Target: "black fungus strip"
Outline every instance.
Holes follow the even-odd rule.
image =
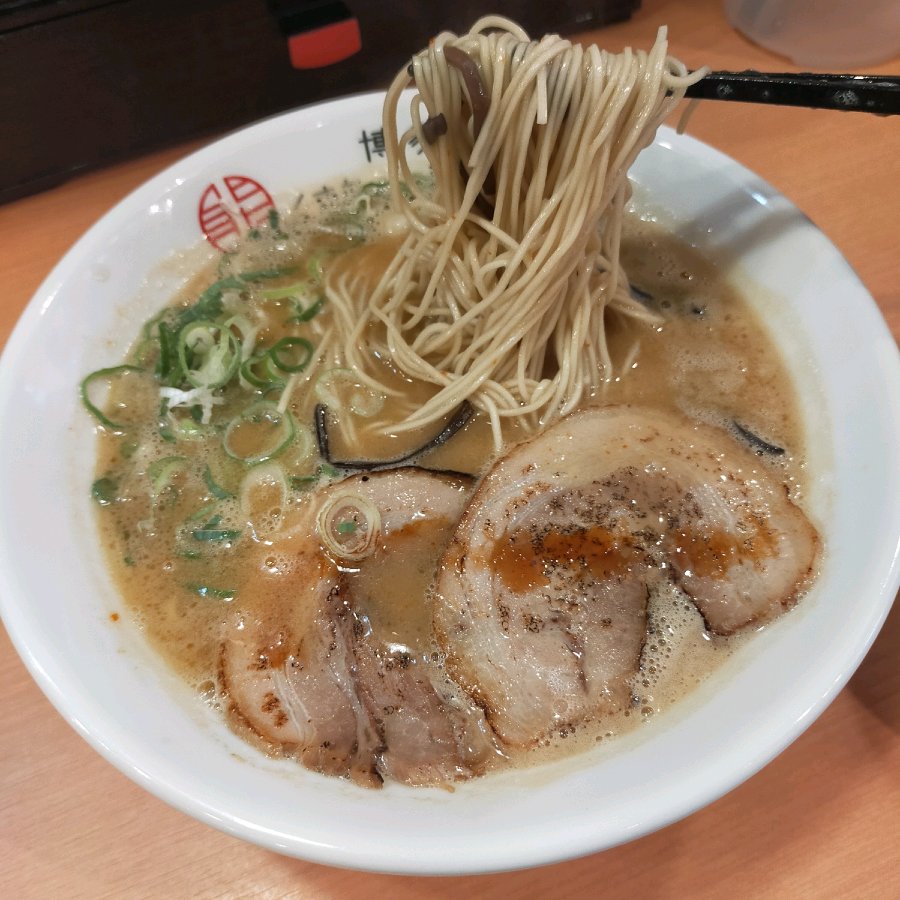
[[[327,407],[323,404],[317,404],[314,409],[314,422],[319,455],[329,463],[333,465],[331,458],[327,425]]]
[[[435,116],[430,117],[423,123],[422,128],[423,136],[428,144],[434,144],[438,138],[447,133],[448,128],[445,116],[441,112]]]
[[[633,283],[629,283],[629,287],[632,298],[637,300],[643,304],[648,306],[655,303],[655,299],[652,294],[649,293]]]
[[[755,452],[759,455],[768,454],[766,455],[780,456],[785,454],[785,449],[776,445],[770,443],[749,430],[733,419],[732,424],[740,437],[746,441]]]
[[[338,469],[369,471],[377,471],[383,469],[394,468],[410,461],[442,445],[452,437],[470,420],[474,413],[474,408],[467,402],[463,402],[451,419],[438,434],[424,445],[398,458],[387,460],[338,460],[331,457],[327,422],[328,408],[323,404],[317,404],[314,411],[316,437],[320,455],[332,466]],[[457,471],[456,475],[466,475]]]
[[[475,60],[464,51],[451,45],[445,45],[442,50],[447,63],[457,69],[462,76],[465,83],[472,109],[474,138],[477,140],[487,115],[490,103],[486,87],[483,81]]]
[[[494,215],[495,209],[494,204],[485,193],[481,190],[475,199],[473,206],[485,219],[492,220]]]
[[[468,53],[456,47],[447,45],[442,48],[444,56],[448,64],[460,72],[464,81],[472,110],[473,130],[474,140],[478,139],[490,107],[490,99],[476,62]],[[486,174],[479,197],[475,206],[486,218],[491,219],[494,213],[494,203],[491,197],[496,191],[496,184],[493,168]],[[461,172],[465,182],[470,175],[460,163]]]

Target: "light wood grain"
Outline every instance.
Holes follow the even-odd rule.
[[[692,817],[630,844],[586,858],[533,871],[479,877],[426,879],[366,875],[290,860],[240,842],[189,819],[142,791],[95,754],[57,715],[29,677],[3,632],[0,640],[0,897],[186,897],[406,898],[587,896],[653,898],[783,897],[788,898],[900,898],[900,676],[900,611],[898,607],[850,684],[807,733],[750,781]],[[697,110],[689,131],[757,172],[802,207],[842,251],[875,297],[896,336],[900,333],[900,266],[896,234],[900,205],[900,121],[851,114],[707,103]],[[87,227],[131,189],[192,148],[184,146],[79,178],[41,195],[0,208],[0,343],[4,343],[26,302],[61,255]],[[628,44],[649,44],[658,24],[669,23],[672,51],[693,67],[783,69],[789,66],[729,30],[718,2],[646,2],[632,21],[590,36],[614,50]],[[900,59],[876,70],[900,71]]]

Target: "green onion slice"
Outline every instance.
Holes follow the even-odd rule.
[[[228,456],[252,466],[266,461],[279,455],[290,445],[297,431],[292,415],[286,411],[282,413],[274,402],[260,399],[249,406],[229,424],[223,437],[223,448]]]
[[[291,476],[289,482],[292,489],[301,491],[306,490],[315,485],[324,478],[331,479],[341,478],[342,472],[327,463],[321,463],[313,473],[305,475]]]
[[[317,443],[315,434],[312,428],[304,423],[295,423],[295,433],[293,442],[280,461],[288,472],[303,472],[308,469],[314,457],[317,457]]]
[[[244,517],[253,524],[258,535],[267,529],[264,520],[272,510],[284,510],[288,502],[289,492],[288,480],[283,468],[278,462],[273,461],[252,468],[245,476],[240,487],[240,508]]]
[[[206,388],[217,388],[226,384],[237,371],[241,360],[241,347],[240,342],[232,330],[210,321],[202,320],[190,323],[182,328],[177,337],[178,358],[188,382],[195,387]]]
[[[297,312],[289,321],[299,323],[308,322],[318,314],[323,308],[325,304],[324,298],[320,296],[309,306],[305,308],[301,308],[299,303],[296,304]]]
[[[381,531],[382,522],[380,511],[370,500],[355,495],[339,493],[325,502],[316,516],[316,529],[320,542],[334,559],[357,562],[376,552]]]
[[[192,583],[188,583],[184,585],[186,589],[204,598],[209,597],[230,601],[235,598],[237,591],[232,589],[228,589],[218,588],[203,584]]]
[[[153,334],[154,326],[158,326],[162,319],[164,319],[170,311],[169,307],[164,307],[161,311],[146,321],[142,327],[141,333],[143,340],[153,340],[157,336]]]
[[[161,411],[159,422],[159,433],[163,439],[170,442],[185,441],[195,442],[204,440],[215,431],[212,426],[198,423],[190,416],[178,416],[172,411],[166,410]]]
[[[213,523],[211,522],[202,528],[194,529],[191,533],[193,538],[198,541],[205,542],[218,542],[231,541],[236,539],[241,535],[241,530],[231,529],[223,529],[212,527],[208,527]]]
[[[361,193],[367,196],[388,196],[390,189],[390,184],[385,180],[376,180],[362,185],[360,189]]]
[[[219,500],[231,499],[234,495],[218,484],[215,480],[209,465],[204,468],[203,479],[211,495]]]
[[[278,278],[295,271],[296,267],[290,267],[258,270],[242,273],[238,277],[241,281],[246,282],[266,280]]]
[[[92,498],[101,506],[107,506],[113,503],[117,499],[118,491],[118,482],[107,476],[96,480],[92,485],[91,492]]]
[[[179,363],[177,349],[177,333],[164,322],[160,321],[158,325],[159,354],[156,365],[156,373],[164,384],[174,387],[180,384],[183,379],[183,371]]]
[[[273,373],[273,367],[268,353],[253,356],[247,359],[241,364],[240,371],[241,378],[253,387],[259,390],[266,391],[276,388],[283,388],[286,383],[280,376],[276,369]]]
[[[139,367],[131,365],[121,365],[113,367],[99,369],[86,376],[82,381],[80,387],[80,396],[82,403],[88,412],[105,428],[112,431],[121,431],[128,426],[124,424],[116,422],[107,417],[90,399],[90,389],[95,382],[101,380],[109,380],[131,373],[141,373],[145,371]]]
[[[232,316],[225,321],[224,326],[228,330],[236,329],[241,341],[242,349],[242,357],[247,358],[251,354],[253,345],[261,326],[250,321],[250,319],[239,313]]]
[[[189,465],[189,460],[182,456],[167,456],[153,461],[147,468],[147,474],[150,479],[154,496],[161,494],[166,488],[170,487],[177,476],[186,471]]]
[[[310,286],[308,280],[302,280],[289,284],[271,288],[262,289],[258,291],[259,296],[268,300],[275,300],[284,299],[307,293]]]
[[[314,349],[313,344],[305,338],[289,336],[280,339],[268,350],[268,354],[276,368],[284,372],[295,373],[303,371],[312,357]]]
[[[187,522],[193,522],[207,518],[216,506],[216,500],[205,505],[189,516]],[[214,527],[221,520],[221,516],[217,517],[215,522],[207,522],[204,528]]]
[[[287,236],[281,231],[280,224],[280,215],[277,209],[271,207],[268,212],[267,219],[270,228],[277,238],[286,238]]]
[[[389,196],[390,192],[390,184],[385,180],[376,180],[362,185],[360,189],[360,194],[369,197],[378,197],[385,198]],[[412,192],[406,183],[401,182],[400,187],[401,192],[406,199],[411,199],[413,195]]]
[[[321,282],[324,274],[323,259],[321,254],[316,254],[311,257],[307,264],[307,271],[311,279],[317,283]]]
[[[213,319],[221,315],[223,308],[223,296],[226,291],[239,291],[245,288],[244,282],[240,276],[229,275],[213,283],[202,292],[194,304],[180,310],[169,327],[169,331],[176,334],[187,325],[194,322]],[[160,321],[158,330],[162,333],[164,322]]]

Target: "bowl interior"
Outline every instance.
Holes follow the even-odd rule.
[[[748,171],[699,142],[664,129],[633,170],[637,204],[666,220],[683,238],[716,258],[755,298],[789,361],[811,432],[811,510],[827,546],[821,577],[802,606],[766,630],[688,700],[616,745],[536,769],[504,773],[443,791],[389,786],[375,793],[261,756],[242,742],[156,659],[126,615],[114,625],[109,614],[122,608],[103,564],[92,521],[93,431],[77,400],[75,387],[88,371],[119,362],[142,322],[214,251],[201,233],[224,239],[212,213],[217,196],[229,200],[235,222],[250,221],[266,197],[287,207],[301,190],[379,164],[380,94],[371,94],[300,110],[240,131],[183,160],[133,193],[90,230],[48,277],[19,323],[0,362],[0,610],[16,646],[44,691],[73,726],[117,767],[165,800],[208,823],[282,852],[326,863],[396,872],[474,872],[528,866],[591,852],[635,837],[689,813],[740,783],[796,737],[830,701],[858,664],[877,632],[897,589],[900,479],[894,459],[900,436],[900,374],[895,345],[872,300],[840,255],[799,210]]]

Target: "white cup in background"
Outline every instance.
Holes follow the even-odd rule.
[[[881,62],[900,54],[900,0],[724,0],[725,12],[730,23],[753,41],[772,51],[787,57],[797,64],[816,69],[852,69]]]

